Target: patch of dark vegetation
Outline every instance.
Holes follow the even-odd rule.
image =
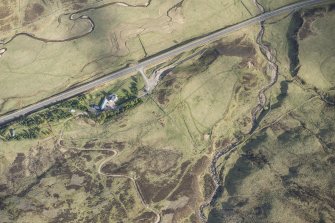
[[[0,6],[0,19],[3,19],[11,15],[13,12],[9,6]]]
[[[212,208],[208,216],[208,223],[227,222],[243,222],[243,218],[236,213],[236,211],[232,208],[225,208],[221,209],[217,208]]]
[[[95,146],[95,142],[93,141],[89,141],[88,143],[87,141],[83,147],[86,149],[90,149],[94,147]]]
[[[217,140],[215,144],[216,148],[223,148],[229,145],[230,145],[231,141],[229,139],[225,138],[221,139],[218,140],[218,142]]]
[[[108,177],[106,180],[106,187],[111,188],[114,181],[112,177]]]
[[[303,24],[303,19],[300,13],[301,12],[295,12],[292,16],[291,22],[290,22],[286,36],[288,45],[288,55],[290,62],[290,73],[292,77],[294,77],[298,74],[300,61],[299,58],[299,44],[297,38],[298,33]]]
[[[237,197],[229,197],[227,201],[222,203],[222,208],[225,210],[236,210],[238,213],[238,210],[248,204],[249,200],[250,199],[246,198],[235,196]]]
[[[91,215],[93,214],[85,216],[84,220],[83,218],[83,223],[86,223],[99,222],[99,215]]]
[[[186,171],[187,167],[192,163],[188,160],[186,161],[181,164],[180,173],[181,174],[182,174]]]
[[[162,210],[162,215],[172,214],[176,212],[174,211],[176,210],[170,208]]]
[[[292,181],[283,181],[284,185],[286,189],[285,195],[288,197],[292,197],[303,202],[311,202],[319,199],[319,195],[320,193],[319,188],[313,188],[302,186]]]
[[[101,169],[102,172],[106,174],[127,174],[127,168],[129,165],[129,163],[126,163],[120,166],[117,165],[117,164],[110,162],[108,162],[108,163],[104,165]]]
[[[257,222],[268,222],[267,218],[270,214],[272,207],[271,203],[265,202],[266,203],[257,204],[252,208],[243,209],[249,203],[249,199],[247,198],[236,197],[232,197],[222,204],[222,208],[211,211],[208,218],[213,220],[208,222],[222,222],[223,218],[225,222],[244,222],[242,219],[243,216],[248,216],[248,219],[257,219]]]
[[[176,81],[177,80],[176,77],[173,77],[169,79],[164,81],[162,85],[162,86],[167,87],[172,87],[173,85]]]
[[[142,192],[143,196],[147,202],[153,201],[154,202],[158,202],[166,198],[169,194],[177,185],[179,181],[185,172],[187,168],[191,163],[190,161],[186,161],[181,164],[180,172],[177,176],[173,176],[172,180],[168,181],[164,181],[159,184],[151,184],[145,177],[141,177],[138,183]],[[152,192],[155,191],[155,193]]]
[[[187,204],[186,204],[182,207],[177,208],[174,214],[172,222],[178,222],[183,218],[189,215],[189,210],[195,209],[198,208],[198,199],[200,198],[199,187],[198,176],[193,173],[193,167],[192,170],[188,171],[183,177],[179,183],[178,187],[174,190],[172,194],[166,198],[167,200],[171,201],[175,201],[182,197],[187,197],[188,199]]]
[[[192,169],[192,173],[196,175],[197,175],[201,174],[204,170],[205,169],[206,169],[209,159],[207,156],[202,156],[194,165]]]
[[[275,104],[271,105],[271,109],[275,109],[281,107],[282,104],[284,100],[287,96],[289,94],[287,94],[289,86],[290,81],[288,81],[285,80],[280,82],[280,93],[277,97],[277,102]]]
[[[334,93],[325,92],[315,87],[313,88],[314,92],[318,94],[323,102],[325,102],[325,107],[332,108],[334,108],[335,104],[335,97]]]
[[[289,167],[289,173],[286,175],[281,177],[282,180],[286,182],[291,180],[297,177],[299,172],[299,166],[300,165],[296,166]]]
[[[154,221],[156,218],[156,214],[152,212],[145,212],[143,213],[139,216],[134,219],[134,222],[137,223],[151,222],[155,222]]]
[[[263,219],[267,218],[270,214],[272,207],[273,206],[269,203],[265,203],[261,205],[254,208],[253,211],[255,215],[256,215],[258,219]]]
[[[330,164],[335,166],[335,156],[329,156],[331,157],[327,158],[327,162]]]
[[[180,197],[185,196],[190,197],[194,196],[193,186],[196,185],[196,180],[194,176],[192,174],[188,173],[183,178],[178,187],[168,199],[169,200],[174,201],[172,200],[176,200]]]
[[[279,122],[273,123],[270,128],[275,132],[277,131],[281,132],[282,131],[289,131],[291,128],[284,124],[286,123],[280,121]]]
[[[248,204],[249,199],[247,198],[242,199],[244,198],[237,200],[235,206],[239,208],[243,207]]]
[[[78,190],[82,187],[79,185],[68,185],[64,187],[68,190],[74,189],[72,190]]]
[[[117,149],[119,151],[123,150],[125,147],[125,142],[113,141],[114,142],[105,143],[101,146],[105,149]]]
[[[113,200],[111,204],[112,204],[113,209],[115,209],[115,214],[116,212],[115,217],[118,219],[126,219],[127,217],[127,213],[125,209],[123,207],[121,203],[114,200]]]
[[[279,142],[279,143],[283,143],[287,144],[291,142],[298,142],[300,137],[301,137],[300,134],[303,129],[303,127],[301,126],[297,126],[299,127],[294,128],[284,132],[285,133],[280,134],[277,138]]]
[[[253,164],[259,168],[261,168],[265,166],[265,165],[269,163],[266,156],[260,151],[255,153],[254,151],[247,151],[247,153],[246,154],[242,154],[242,157],[244,157],[248,160]]]
[[[66,209],[64,210],[63,210],[61,214],[58,215],[49,222],[51,223],[68,222],[72,222],[77,218],[77,214],[76,213],[72,213],[70,209]]]
[[[29,184],[16,195],[19,197],[25,197],[32,189],[34,187],[39,184],[42,179],[45,178],[46,175],[49,174],[50,170],[54,167],[53,165],[51,166],[44,172],[36,177],[36,178],[33,182]]]
[[[246,153],[240,157],[236,162],[233,168],[230,169],[226,176],[225,181],[225,187],[229,195],[233,195],[237,192],[240,182],[246,177],[252,173],[255,168],[261,168],[268,163],[266,156],[262,152],[257,150],[261,144],[265,142],[268,136],[264,130],[257,135],[249,139],[241,149]]]
[[[244,37],[242,37],[228,43],[219,43],[217,47],[216,48],[220,55],[231,56],[233,56],[245,58],[250,58],[255,56],[256,54],[256,50],[252,44],[247,42],[242,42],[243,38]]]
[[[199,222],[198,219],[197,215],[193,213],[190,217],[190,219],[189,217],[190,223],[195,223]]]
[[[5,184],[0,184],[0,193],[6,191],[8,188],[9,187]]]
[[[248,91],[257,86],[257,79],[256,75],[255,75],[251,73],[246,73],[242,76],[242,80],[241,82],[244,88],[244,90]]]
[[[111,211],[113,207],[111,203],[108,204],[102,207],[102,209],[99,214],[100,220],[100,222],[110,222]],[[97,222],[99,221],[94,221]]]
[[[101,194],[103,192],[104,188],[103,184],[98,180],[92,178],[92,176],[86,174],[81,176],[84,176],[84,180],[82,184],[81,182],[81,187],[84,187],[85,192],[92,195],[93,196],[97,196]]]
[[[0,24],[0,31],[5,32],[6,32],[12,29],[12,26],[9,24],[1,25],[1,21]]]
[[[86,154],[82,155],[83,159],[84,157],[86,161],[89,162],[93,159],[92,158],[90,155]]]
[[[50,175],[54,177],[60,175],[65,175],[66,177],[70,177],[72,173],[70,168],[68,164],[67,164],[64,159],[63,161],[59,161],[54,164],[53,166],[54,167],[50,169]]]
[[[221,55],[215,47],[213,47],[206,50],[197,61],[195,61],[192,65],[185,67],[182,68],[183,70],[191,74],[194,74],[201,73],[207,70],[210,65]],[[178,66],[175,70],[176,72],[179,70]]]
[[[322,17],[323,17],[326,12],[326,9],[324,8],[316,8],[305,11],[303,14],[303,19],[304,21],[302,26],[299,31],[299,39],[301,40],[305,39],[309,36],[313,34],[314,34],[312,30],[312,24],[317,18]]]
[[[324,15],[324,12],[325,14],[327,10],[325,9],[327,8],[314,8],[304,11],[303,16],[306,17],[322,16]]]
[[[155,150],[150,148],[146,148],[142,147],[144,148],[139,148],[132,158],[126,162],[119,165],[114,163],[110,162],[103,166],[104,167],[100,170],[104,173],[109,174],[122,174],[127,175],[129,171],[133,171],[138,172],[139,177],[138,182],[139,187],[142,192],[143,196],[147,203],[152,201],[157,202],[165,198],[178,182],[177,180],[180,174],[177,177],[173,176],[174,171],[171,171],[175,166],[180,155],[172,151],[168,150]],[[159,183],[152,184],[146,176],[147,173],[155,174],[159,176],[171,175],[169,178],[172,178],[174,180],[163,180]],[[139,171],[138,165],[142,166],[146,166],[145,172]],[[183,164],[180,171],[183,171],[187,167]],[[150,157],[156,157],[154,158],[148,158]]]
[[[115,152],[110,150],[101,150],[100,152],[105,155],[112,156],[116,153]]]
[[[266,141],[267,137],[268,137],[265,131],[261,131],[258,135],[255,136],[248,140],[248,141],[243,147],[243,151],[249,151],[255,149],[259,146]]]
[[[172,169],[176,168],[177,163],[180,157],[181,157],[180,153],[177,152],[173,150],[158,150],[150,148],[144,147],[139,147],[136,154],[134,157],[134,161],[138,160],[142,160],[143,162],[146,166],[148,171],[154,174],[159,175],[166,174],[170,174]],[[141,165],[140,163],[132,162],[134,164]],[[137,168],[134,166],[133,168],[135,172]]]
[[[4,204],[2,199],[0,199],[0,210],[4,210],[6,207],[6,205]]]
[[[249,175],[251,174],[253,168],[251,162],[247,159],[244,157],[240,157],[236,162],[233,168],[229,170],[229,171],[226,176],[225,180],[224,185],[229,195],[233,195],[237,193],[241,180],[245,178]]]
[[[88,0],[60,0],[62,4],[66,4],[70,5],[75,4],[82,4],[87,3]]]
[[[44,11],[45,10],[43,6],[37,3],[32,4],[34,5],[28,5],[28,6],[25,11],[25,15],[24,19],[25,23],[29,23],[35,20],[39,17],[41,16]]]
[[[171,89],[161,89],[158,91],[158,95],[157,99],[160,104],[165,104],[169,102],[169,99],[168,98],[172,93]]]
[[[104,155],[99,155],[95,157],[94,162],[97,162],[103,159],[104,157]]]
[[[72,7],[72,9],[76,11],[81,9],[85,7],[84,6],[79,4],[74,4]]]
[[[204,183],[204,195],[205,199],[207,199],[211,196],[214,191],[215,187],[215,184],[210,174],[205,174],[203,179]]]
[[[25,154],[23,153],[18,153],[13,163],[9,169],[9,173],[12,175],[16,175],[18,173],[22,172],[22,171],[24,167]],[[24,174],[23,172],[21,175]],[[18,175],[17,177],[19,177]]]
[[[329,212],[328,210],[334,210],[335,206],[334,195],[328,190],[324,190],[324,187],[315,186],[311,185],[306,182],[305,184],[295,182],[293,178],[285,178],[282,182],[285,188],[285,192],[284,196],[292,202],[302,204],[312,205],[317,208],[307,210],[306,209],[307,213],[311,212],[319,212],[322,210]],[[332,187],[332,181],[328,181],[328,188]],[[317,171],[317,172],[321,171],[322,167],[320,166]],[[331,219],[330,222],[334,222]]]
[[[165,104],[169,102],[169,101],[168,97],[172,94],[172,90],[177,79],[176,78],[173,74],[170,74],[169,79],[166,80],[161,84],[159,89],[157,93],[158,94],[157,99],[160,104]]]
[[[253,122],[252,128],[249,132],[249,133],[253,133],[259,126],[261,122],[265,117],[271,110],[269,109],[263,109],[259,115]],[[252,123],[252,120],[251,121]]]
[[[330,4],[328,7],[328,11],[330,12],[335,11],[335,4],[333,3],[334,4]]]

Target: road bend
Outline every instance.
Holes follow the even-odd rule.
[[[332,0],[306,0],[294,4],[288,5],[272,11],[266,12],[260,15],[214,32],[210,34],[189,42],[182,45],[166,51],[150,58],[146,59],[131,67],[127,67],[94,80],[79,86],[73,88],[31,105],[0,117],[0,126],[20,117],[32,113],[41,109],[85,92],[122,76],[127,75],[150,65],[156,64],[169,58],[176,56],[181,53],[217,40],[225,36],[241,29],[276,16],[294,11],[306,7],[310,7],[322,4],[325,4],[333,2]]]

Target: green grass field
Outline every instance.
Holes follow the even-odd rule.
[[[223,2],[215,0],[205,2],[197,0],[198,1],[182,1],[178,4],[165,1],[152,1],[148,7],[127,7],[119,5],[111,5],[84,12],[80,15],[88,15],[96,25],[93,32],[75,40],[62,42],[43,42],[23,35],[4,45],[7,49],[0,61],[0,80],[3,86],[0,91],[1,99],[1,114],[33,103],[57,93],[77,83],[84,82],[118,69],[129,63],[133,63],[145,57],[159,52],[176,44],[238,22],[251,17],[243,7],[240,2],[232,1]],[[71,7],[77,4],[71,2],[60,4],[44,5],[41,0],[35,2],[47,9],[39,16],[32,20],[31,24],[22,26],[18,32],[26,32],[45,39],[60,40],[82,35],[89,29],[89,23],[82,19],[70,21],[63,13],[76,12]],[[92,5],[92,1],[80,4],[82,9],[96,6],[102,6],[111,2],[106,0]],[[142,5],[147,1],[126,1],[131,4]],[[24,0],[20,7],[24,8],[26,2]],[[13,13],[19,14],[13,7]],[[57,18],[61,18],[60,23]]]

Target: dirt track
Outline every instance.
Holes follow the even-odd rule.
[[[154,213],[155,213],[156,217],[155,223],[159,223],[161,221],[161,217],[158,211],[152,208],[146,203],[138,184],[135,178],[127,175],[121,174],[107,174],[102,171],[102,168],[115,157],[118,153],[118,151],[114,149],[78,149],[81,151],[112,151],[114,154],[101,162],[97,169],[98,174],[102,175],[106,177],[124,178],[129,179],[131,180],[136,190],[137,194],[140,199],[142,204],[144,207],[145,208]]]

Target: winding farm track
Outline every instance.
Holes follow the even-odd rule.
[[[63,39],[49,39],[36,36],[30,33],[22,32],[18,33],[14,35],[9,39],[5,41],[0,41],[0,44],[4,44],[3,45],[7,44],[15,39],[16,37],[21,36],[27,36],[33,39],[48,43],[48,42],[52,43],[53,42],[65,42],[75,40],[83,37],[89,34],[94,31],[95,27],[95,24],[93,20],[87,16],[86,15],[82,15],[78,17],[77,16],[82,13],[93,10],[95,10],[110,6],[115,5],[126,7],[148,7],[151,3],[152,0],[147,0],[149,1],[145,4],[134,5],[123,2],[113,2],[105,4],[98,6],[86,8],[76,12],[63,14],[58,17],[58,24],[61,24],[61,18],[64,16],[68,16],[70,20],[74,21],[79,20],[88,20],[91,26],[89,30],[88,30],[84,33],[80,35],[70,37]]]
[[[266,12],[262,14],[242,22],[214,32],[208,35],[196,39],[176,47],[164,51],[156,55],[146,59],[131,67],[126,67],[117,71],[108,74],[92,81],[73,88],[36,103],[10,113],[4,115],[0,117],[0,125],[3,125],[22,116],[32,113],[41,109],[85,92],[122,76],[135,72],[142,67],[145,67],[156,64],[181,53],[217,40],[229,34],[249,26],[273,17],[306,7],[311,7],[317,5],[333,2],[330,0],[306,0],[301,2],[300,2],[283,7],[270,12]]]
[[[113,155],[112,156],[107,158],[101,162],[97,169],[98,174],[99,174],[106,177],[123,178],[125,178],[131,180],[133,184],[136,191],[138,197],[139,197],[144,208],[152,212],[156,215],[156,218],[155,223],[159,223],[161,221],[161,217],[158,211],[152,208],[146,203],[142,193],[138,184],[135,178],[127,175],[121,174],[108,174],[103,172],[102,169],[105,165],[113,159],[118,153],[118,151],[114,149],[78,149],[76,150],[85,151],[109,151],[113,152]]]

